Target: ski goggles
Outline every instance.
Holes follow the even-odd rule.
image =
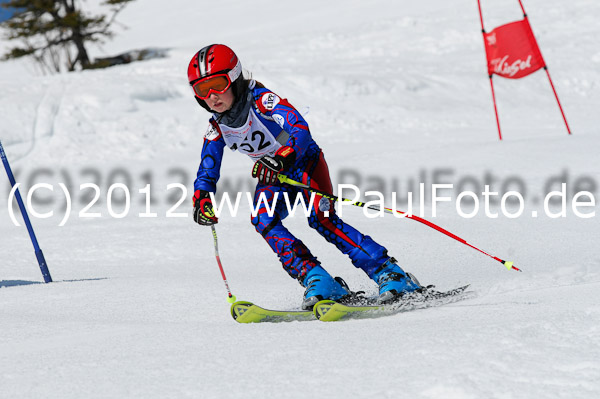
[[[241,74],[242,70],[241,63],[238,61],[235,67],[227,73],[222,73],[209,76],[190,83],[196,96],[205,101],[212,93],[222,94],[229,89],[233,81],[235,81]]]
[[[192,84],[193,90],[196,96],[205,101],[213,92],[219,94],[223,94],[231,85],[231,80],[227,74],[218,74],[200,80]]]

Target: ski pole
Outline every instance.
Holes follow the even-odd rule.
[[[228,297],[227,301],[230,303],[234,303],[236,301],[236,297],[232,294],[227,281],[226,277],[220,258],[218,250],[218,242],[216,230],[214,226],[215,225],[211,225],[212,232],[214,239],[215,256],[225,285],[226,289],[228,293]]]
[[[514,266],[512,261],[506,261],[484,251],[469,243],[460,237],[429,221],[415,215],[407,214],[404,212],[383,207],[384,212],[392,214],[397,213],[404,215],[408,218],[415,220],[448,236],[467,246],[468,246],[501,263],[509,270],[521,271],[520,269]],[[281,183],[288,184],[292,186],[299,187],[318,194],[325,198],[335,201],[341,201],[352,202],[352,205],[359,207],[365,207],[372,210],[381,211],[381,209],[375,206],[366,206],[364,202],[353,201],[349,199],[339,197],[311,187],[302,183],[289,178],[279,173],[278,178]]]
[[[45,282],[48,283],[53,281],[48,268],[45,258],[41,249],[40,248],[31,223],[18,188],[15,188],[15,195],[23,218],[32,242],[37,260]],[[1,142],[0,143],[0,156],[12,187],[14,188],[16,184],[14,176],[9,164],[8,160]]]

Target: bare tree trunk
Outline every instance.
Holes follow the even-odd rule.
[[[80,30],[77,27],[73,32],[73,41],[77,49],[77,54],[76,61],[73,63],[79,62],[82,68],[85,69],[90,66],[90,60],[82,38]]]
[[[77,54],[75,60],[71,65],[70,70],[74,70],[76,64],[79,63],[84,70],[90,66],[90,60],[86,48],[85,48],[83,36],[79,24],[76,24],[72,29],[72,40],[77,50]],[[61,0],[61,3],[65,9],[67,14],[76,14],[77,12],[74,0],[70,2],[66,0]]]

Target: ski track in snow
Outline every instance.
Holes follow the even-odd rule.
[[[51,87],[47,88],[37,108],[33,123],[33,130],[30,142],[31,147],[29,149],[23,156],[24,159],[33,151],[38,141],[43,138],[50,139],[54,133],[56,119],[59,112],[65,90],[64,83],[60,82],[55,82]]]
[[[55,282],[43,285],[26,229],[12,226],[7,211],[8,184],[0,182],[0,346],[0,398],[6,398],[429,398],[600,398],[600,258],[597,254],[598,218],[580,219],[569,212],[568,218],[529,217],[532,210],[543,211],[540,193],[550,178],[565,175],[570,185],[586,177],[597,183],[600,178],[597,97],[600,58],[597,47],[599,3],[588,0],[570,2],[529,0],[524,4],[574,134],[568,137],[545,75],[540,72],[519,81],[494,80],[505,141],[498,143],[475,1],[452,2],[320,2],[309,0],[300,7],[264,1],[211,4],[210,15],[227,15],[227,29],[219,18],[206,18],[206,3],[143,1],[131,3],[119,17],[129,29],[121,32],[94,55],[114,54],[140,47],[170,48],[169,57],[95,71],[39,77],[25,61],[0,63],[0,106],[5,111],[0,136],[13,167],[25,182],[66,183],[76,195],[79,185],[97,179],[102,190],[99,202],[89,211],[102,213],[102,218],[82,219],[76,215],[90,200],[74,196],[72,218],[60,229],[61,204],[50,219],[31,219]],[[442,171],[454,183],[465,177],[480,182],[491,172],[498,185],[517,175],[527,190],[526,212],[520,219],[459,218],[451,205],[439,204],[440,217],[430,220],[485,250],[511,261],[524,272],[507,271],[501,264],[421,224],[391,217],[367,219],[360,209],[344,208],[344,219],[386,246],[423,284],[435,284],[441,291],[469,283],[476,296],[465,301],[378,319],[330,323],[316,322],[240,325],[230,317],[225,288],[215,261],[210,230],[197,227],[187,218],[165,218],[165,212],[180,198],[180,192],[165,187],[186,174],[188,188],[194,178],[208,115],[195,104],[184,73],[193,52],[214,41],[230,44],[254,77],[304,111],[316,139],[325,152],[334,183],[356,183],[362,190],[403,191],[423,174],[430,184],[434,170]],[[217,227],[221,257],[232,292],[239,298],[270,308],[297,308],[304,290],[281,270],[276,257],[249,223],[249,206],[242,201],[239,217],[222,216]],[[374,294],[377,288],[341,254],[310,230],[302,218],[287,219],[286,226],[303,240],[333,275],[341,275],[352,288]],[[221,176],[223,186],[249,188],[250,160],[226,151]],[[109,217],[106,202],[108,184],[130,179],[131,211],[123,220]],[[486,29],[521,18],[518,2],[483,1]],[[146,205],[140,189],[152,183],[155,218],[138,218]],[[54,192],[43,191],[42,199],[64,203],[57,185]],[[176,212],[190,212],[189,194]],[[248,15],[265,15],[264,22],[248,21]],[[38,212],[51,211],[49,204],[39,204]]]

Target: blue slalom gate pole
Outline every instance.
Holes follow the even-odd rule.
[[[45,282],[46,283],[52,282],[52,279],[42,251],[40,248],[32,226],[18,188],[15,191],[15,195],[22,215],[34,247],[36,257]],[[1,142],[0,140],[0,156],[12,187],[14,188],[16,182]]]

